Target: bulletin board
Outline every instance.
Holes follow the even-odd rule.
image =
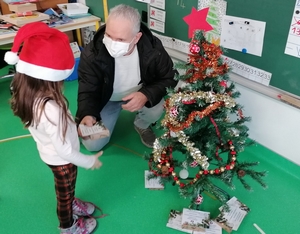
[[[281,3],[275,3],[274,0],[227,0],[227,8],[226,15],[250,19],[259,21],[266,22],[262,55],[261,57],[233,50],[226,49],[225,55],[229,57],[256,68],[261,69],[272,74],[269,86],[274,87],[285,92],[300,96],[300,58],[295,57],[284,53],[291,24],[294,12],[296,0],[287,0]],[[158,33],[166,36],[189,42],[188,33],[188,25],[184,22],[183,17],[190,14],[192,7],[198,8],[198,0],[165,0],[165,7],[166,14],[165,33]],[[300,29],[300,13],[298,23]],[[264,89],[268,89],[267,85]],[[257,85],[264,85],[257,83]]]
[[[250,19],[259,21],[266,22],[262,55],[258,56],[240,52],[234,50],[226,49],[225,55],[246,64],[265,71],[271,73],[272,75],[269,85],[283,91],[300,97],[300,58],[295,57],[284,53],[294,12],[296,0],[287,0],[281,3],[276,3],[272,0],[227,0],[227,8],[226,15]],[[165,7],[166,16],[165,29],[165,33],[158,33],[166,36],[178,39],[183,41],[190,42],[190,38],[188,38],[188,25],[184,22],[183,17],[190,14],[192,7],[198,8],[198,0],[165,0]],[[132,0],[125,1],[117,0],[108,0],[108,8],[121,3],[127,4],[137,8],[140,12],[149,10],[147,4]],[[103,18],[103,7],[98,1],[90,0],[86,0],[86,4],[90,7],[90,12],[93,14]],[[299,26],[299,36],[300,34],[300,13],[299,18],[294,20]]]

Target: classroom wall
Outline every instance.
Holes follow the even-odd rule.
[[[300,110],[296,108],[270,97],[250,89],[242,85],[236,84],[236,88],[241,92],[241,96],[236,100],[244,106],[244,112],[245,116],[251,116],[252,121],[246,125],[249,127],[249,135],[251,139],[255,140],[259,143],[282,156],[291,161],[299,165],[300,165],[300,155],[299,151],[300,141]]]
[[[294,107],[280,101],[272,97],[272,92],[268,96],[235,82],[237,91],[240,91],[241,95],[236,101],[240,104],[244,106],[243,114],[252,118],[247,124],[249,128],[249,137],[269,149],[300,166],[300,109]],[[186,61],[187,56],[170,49],[166,49],[175,62],[177,60]],[[232,74],[232,80],[236,80],[239,78],[245,80],[237,75]]]

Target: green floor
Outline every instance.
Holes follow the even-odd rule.
[[[149,164],[142,157],[145,151],[151,152],[140,143],[139,137],[132,127],[134,115],[130,113],[122,112],[122,119],[118,122],[110,144],[104,151],[102,158],[103,166],[100,170],[91,171],[80,168],[77,183],[76,196],[82,199],[95,202],[109,216],[98,220],[98,226],[95,233],[116,234],[169,234],[184,233],[166,227],[169,210],[174,209],[181,210],[189,205],[189,200],[180,198],[176,187],[169,184],[161,191],[144,189],[144,172]],[[28,131],[23,128],[18,118],[13,116],[8,103],[10,80],[0,80],[0,114],[1,118],[0,127],[0,233],[17,234],[47,234],[58,233],[57,228],[58,223],[55,211],[55,199],[52,173],[39,158],[33,139],[28,136]],[[300,224],[298,216],[300,211],[300,167],[293,164],[264,147],[258,145],[246,149],[239,157],[251,161],[260,161],[258,168],[269,172],[266,181],[269,187],[265,190],[253,181],[253,192],[245,191],[238,182],[235,190],[228,191],[231,196],[235,196],[251,208],[251,212],[247,215],[236,233],[249,234],[260,233],[253,227],[253,223],[257,224],[268,234],[275,234],[279,233],[292,234],[300,233]],[[70,102],[70,108],[73,114],[76,109],[76,102],[77,80],[65,83],[65,92]],[[218,212],[219,203],[206,194],[201,210],[212,212],[210,216],[215,217]],[[82,153],[86,151],[82,147]]]

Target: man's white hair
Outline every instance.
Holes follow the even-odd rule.
[[[109,13],[108,20],[112,18],[119,18],[126,19],[132,22],[133,27],[132,29],[134,34],[138,33],[140,30],[141,17],[140,14],[137,9],[134,8],[130,6],[124,4],[120,4],[110,9]]]

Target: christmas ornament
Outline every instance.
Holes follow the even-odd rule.
[[[185,179],[188,178],[189,174],[187,170],[186,169],[182,169],[179,173],[179,175],[181,179]]]
[[[200,52],[200,47],[196,44],[192,44],[190,47],[190,51],[192,54],[196,54]]]
[[[194,203],[197,205],[200,205],[203,201],[203,196],[199,194],[198,194],[196,198]]]

